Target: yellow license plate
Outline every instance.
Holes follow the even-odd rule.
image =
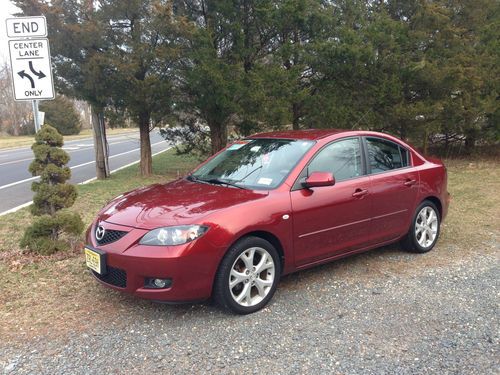
[[[100,274],[103,273],[103,269],[102,258],[100,254],[88,248],[85,248],[86,265],[91,269]]]

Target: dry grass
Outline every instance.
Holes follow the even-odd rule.
[[[8,135],[4,136],[0,136],[0,149],[5,149],[21,147],[30,146],[34,143],[34,135],[28,136],[11,136]],[[86,138],[92,137],[92,129],[84,129],[77,135],[64,136],[64,142],[68,141]],[[136,132],[139,130],[135,128],[118,128],[116,129],[106,129],[107,135],[113,135],[125,133]]]
[[[34,335],[47,334],[55,335],[68,330],[86,329],[92,322],[91,317],[99,314],[101,320],[115,317],[118,313],[148,306],[149,302],[141,301],[102,287],[90,277],[78,246],[75,251],[48,257],[41,257],[22,253],[17,244],[23,229],[30,219],[26,209],[0,218],[0,336],[14,340],[23,340]],[[491,242],[497,240],[500,229],[500,185],[500,164],[496,160],[467,162],[463,161],[448,161],[449,179],[449,190],[453,197],[449,215],[443,227],[442,238],[434,251],[424,256],[415,256],[401,253],[394,247],[341,261],[333,267],[336,277],[355,278],[367,274],[376,275],[381,272],[403,273],[416,272],[423,267],[439,267],[474,256],[479,251],[495,256]],[[137,166],[117,173],[110,181],[94,183],[78,187],[80,195],[75,207],[82,215],[86,223],[90,222],[96,212],[107,200],[124,191],[147,184],[175,178],[178,170],[185,171],[195,164],[195,160],[176,156],[170,151],[155,158],[155,175],[145,180],[137,176]],[[284,287],[293,287],[293,280],[289,277],[284,283]],[[304,272],[322,272],[312,270]]]

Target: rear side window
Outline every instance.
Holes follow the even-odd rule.
[[[366,140],[370,168],[372,173],[378,173],[409,166],[409,158],[408,151],[404,148],[393,142],[378,138],[367,137]]]
[[[333,143],[323,148],[314,158],[308,166],[308,171],[309,175],[313,172],[317,171],[322,172],[331,172],[337,181],[345,180],[362,175],[361,150],[359,138],[351,138],[349,139],[341,140]]]

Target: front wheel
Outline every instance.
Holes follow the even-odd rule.
[[[275,248],[267,241],[258,237],[245,237],[230,248],[220,264],[216,277],[214,288],[214,298],[221,306],[239,314],[248,314],[257,311],[265,306],[273,296],[279,280],[281,271],[279,257]]]
[[[423,253],[430,251],[436,243],[440,233],[440,219],[439,212],[435,204],[428,200],[424,200],[417,208],[409,231],[402,241],[402,244],[404,248],[412,252]]]

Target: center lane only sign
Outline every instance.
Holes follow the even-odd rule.
[[[9,40],[9,48],[11,63],[15,100],[29,100],[54,99],[54,91],[52,74],[50,56],[49,43],[47,38],[40,38],[38,39],[29,39]]]

